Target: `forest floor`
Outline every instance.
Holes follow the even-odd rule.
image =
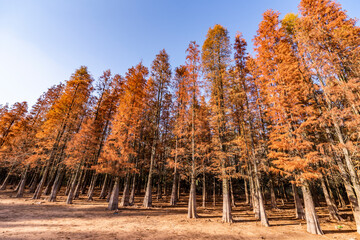
[[[88,203],[83,197],[76,201],[71,205],[65,205],[65,196],[59,196],[56,203],[51,203],[44,200],[31,200],[28,193],[21,199],[14,198],[15,194],[12,190],[0,191],[0,239],[12,240],[21,239],[101,239],[109,240],[114,239],[277,239],[304,239],[308,240],[317,239],[360,239],[360,237],[356,232],[355,224],[351,220],[340,223],[329,221],[324,207],[317,208],[322,228],[326,235],[320,236],[312,235],[306,232],[306,221],[296,220],[292,203],[281,206],[276,210],[267,210],[271,227],[262,227],[254,217],[252,212],[248,206],[240,204],[233,209],[233,217],[235,221],[232,225],[221,223],[221,201],[214,209],[210,203],[208,208],[198,207],[199,219],[188,219],[185,198],[175,207],[169,207],[168,198],[164,199],[160,202],[154,201],[152,209],[141,208],[141,199],[137,198],[136,206],[121,208],[117,211],[106,211],[107,204],[105,200],[97,200]],[[351,213],[349,209],[342,211],[344,218],[350,219]],[[339,225],[343,226],[341,230],[336,230]]]

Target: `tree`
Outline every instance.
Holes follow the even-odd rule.
[[[79,129],[84,113],[85,113],[88,99],[92,90],[92,78],[88,72],[86,67],[82,66],[76,71],[66,83],[62,94],[57,102],[51,107],[46,116],[46,120],[42,126],[41,130],[37,135],[41,142],[42,152],[48,156],[42,178],[32,199],[39,199],[42,193],[42,189],[48,176],[50,168],[58,156],[62,156],[65,148],[72,135]]]
[[[149,172],[143,205],[145,207],[152,207],[152,177],[155,158],[156,149],[156,145],[158,142],[160,134],[160,122],[164,108],[164,98],[167,93],[170,82],[171,76],[171,72],[169,60],[169,57],[165,50],[161,50],[159,54],[156,55],[156,57],[151,66],[151,78],[148,84],[149,85],[147,94],[149,99],[148,108],[151,109],[150,113],[153,113],[151,117],[151,123],[153,131],[151,138],[152,138],[150,160]]]
[[[210,104],[212,113],[211,122],[214,136],[213,140],[216,147],[216,163],[219,167],[221,173],[223,197],[223,222],[232,222],[231,207],[229,193],[229,180],[227,175],[227,171],[229,166],[229,160],[227,154],[227,144],[229,141],[227,127],[228,120],[227,105],[229,101],[227,97],[228,85],[228,69],[230,62],[230,44],[228,32],[225,28],[220,25],[216,25],[212,28],[210,28],[208,32],[202,48],[202,67],[205,74],[205,78],[208,84],[211,94]]]

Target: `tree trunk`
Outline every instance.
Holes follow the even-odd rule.
[[[256,189],[253,178],[252,176],[250,179],[250,184],[251,200],[253,209],[254,217],[259,220],[260,220],[260,214],[259,199],[257,194]]]
[[[261,224],[266,227],[270,226],[269,225],[268,219],[266,214],[264,201],[262,193],[259,179],[257,175],[256,176],[255,174],[256,189],[255,187],[257,196],[259,204],[259,209]],[[256,174],[256,172],[254,173]]]
[[[230,186],[230,191],[231,201],[231,205],[232,207],[236,207],[235,200],[234,196],[233,189],[232,179],[230,178],[229,182]]]
[[[338,197],[339,203],[339,208],[346,208],[347,206],[343,197],[342,196],[342,195],[339,190],[339,186],[336,186],[336,193]]]
[[[172,186],[172,190],[170,200],[170,206],[175,206],[177,202],[178,198],[178,188],[177,190],[178,186],[177,187],[178,183],[178,175],[176,169],[176,168],[175,166],[174,173],[173,182]]]
[[[283,196],[286,202],[288,202],[289,201],[287,193],[283,182],[281,182],[282,192],[283,192]]]
[[[17,193],[16,198],[20,198],[24,196],[23,195],[27,178],[28,173],[29,165],[27,165],[25,170],[24,171],[23,176],[22,176],[20,185]]]
[[[74,199],[78,199],[79,198],[80,190],[80,189],[85,178],[86,172],[86,170],[82,170],[79,178],[77,182],[77,183],[74,193]]]
[[[305,214],[304,209],[299,196],[298,193],[296,185],[293,182],[292,184],[292,189],[294,197],[295,209],[296,218],[305,220]]]
[[[108,184],[108,174],[105,174],[104,183],[103,181],[101,192],[99,198],[101,199],[105,199],[106,195],[106,191],[108,187],[107,188]]]
[[[206,206],[206,179],[205,170],[204,168],[203,175],[203,181],[202,196],[202,207],[205,208]]]
[[[178,179],[177,194],[177,203],[180,199],[181,193],[180,194],[181,186],[181,177],[179,173],[178,175]]]
[[[305,207],[305,211],[307,226],[307,231],[310,233],[314,234],[323,235],[315,208],[313,200],[309,186],[307,182],[308,181],[303,181],[302,189],[304,198]]]
[[[0,188],[0,190],[5,190],[8,184],[10,177],[12,173],[12,168],[7,175]]]
[[[248,186],[246,178],[244,178],[244,184],[245,196],[246,200],[245,204],[250,204],[250,200],[248,190]]]
[[[135,172],[133,178],[132,182],[131,195],[130,193],[129,205],[131,206],[135,204],[135,190],[136,184],[135,186],[136,180],[136,174]]]
[[[45,189],[43,193],[45,195],[49,195],[54,182],[57,175],[56,172],[57,174],[58,167],[52,167],[54,168],[50,175],[50,177]]]
[[[340,215],[336,206],[332,200],[331,201],[330,196],[324,180],[324,177],[320,177],[321,185],[325,198],[326,202],[329,212],[330,219],[338,221],[343,221],[342,217]]]
[[[271,177],[270,179],[270,188],[271,202],[271,206],[273,209],[277,209],[276,198],[274,188],[273,181]]]
[[[19,189],[22,182],[23,174],[21,174],[20,180],[16,186],[16,189],[15,187],[14,192],[17,192]]]
[[[45,184],[45,182],[47,178],[50,167],[50,162],[49,160],[46,166],[41,179],[33,196],[32,199],[40,199],[42,192],[43,187]]]
[[[113,189],[112,190],[110,200],[109,198],[108,210],[117,210],[118,208],[119,190],[119,186],[120,178],[118,177],[116,177],[114,183]]]
[[[59,167],[57,175],[52,187],[52,189],[50,195],[48,199],[49,202],[55,202],[56,200],[57,194],[61,186],[62,180],[65,174],[65,169],[61,167]]]
[[[222,180],[223,200],[223,210],[222,221],[226,223],[232,223],[233,221],[231,211],[231,202],[229,190],[229,183],[227,178],[225,178]],[[223,171],[223,175],[225,175],[224,173],[224,169]]]
[[[216,178],[214,175],[213,190],[213,206],[215,209],[216,205]]]
[[[79,176],[81,168],[81,164],[79,164],[78,169],[77,169],[74,177],[69,190],[68,196],[66,202],[66,204],[72,204],[72,202],[74,198],[75,191],[77,180]]]
[[[177,152],[177,147],[178,141],[176,137],[175,146],[175,159],[174,174],[173,179],[172,190],[170,200],[170,206],[175,206],[178,200],[178,181],[177,164],[177,157],[178,159]]]
[[[130,205],[129,200],[129,184],[130,174],[126,174],[124,186],[122,198],[120,204],[120,206],[128,206]]]
[[[159,201],[159,199],[162,199],[162,186],[161,181],[162,183],[161,178],[161,174],[158,179],[157,188],[157,201]]]
[[[188,218],[196,218],[198,217],[196,209],[196,191],[195,178],[193,174],[192,173],[191,180],[191,184],[189,196],[188,209]]]
[[[35,172],[35,175],[33,180],[30,186],[29,193],[34,193],[36,189],[37,183],[39,177],[39,173],[37,172]]]
[[[107,202],[111,201],[110,200],[111,195],[113,190],[114,184],[114,179],[112,179],[109,186],[108,193],[106,199]],[[120,183],[120,178],[119,181]]]
[[[149,174],[148,177],[147,185],[143,202],[143,206],[146,208],[148,208],[152,207],[152,176],[155,154],[155,149],[156,143],[154,139],[153,141],[151,153],[150,162]]]
[[[87,201],[93,201],[93,196],[96,183],[98,178],[98,174],[96,173],[95,172],[92,176],[91,182],[90,184],[90,188],[89,186],[87,197],[88,197]]]

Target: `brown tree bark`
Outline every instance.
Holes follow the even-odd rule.
[[[329,215],[330,219],[338,221],[343,221],[342,217],[340,215],[336,206],[332,200],[331,199],[326,185],[323,177],[320,178],[321,185],[325,198],[327,206],[329,211]]]
[[[129,185],[130,174],[126,174],[124,185],[123,193],[122,198],[120,204],[120,206],[128,206],[130,205],[129,198],[130,196],[129,194],[130,190],[129,192],[129,187],[130,183]]]
[[[156,141],[154,140],[153,139],[151,154],[150,161],[150,165],[148,179],[146,187],[145,194],[143,202],[143,206],[146,208],[148,208],[152,207],[152,179],[153,169],[155,154]]]
[[[131,206],[135,204],[135,192],[136,184],[135,186],[136,180],[136,173],[134,173],[132,182],[131,195],[130,193],[129,205]]]
[[[120,178],[118,177],[116,177],[114,183],[113,189],[112,190],[110,200],[109,198],[108,210],[117,210],[118,208],[119,190],[119,186]]]
[[[16,198],[20,198],[24,196],[23,195],[27,178],[28,173],[29,165],[27,165],[22,176],[19,188],[17,192]]]
[[[296,185],[293,182],[292,184],[292,188],[294,199],[295,206],[295,210],[296,218],[299,219],[305,219],[305,214],[303,206],[301,202],[301,200],[298,193]]]
[[[93,196],[96,183],[98,178],[98,174],[96,173],[94,173],[92,177],[88,191],[87,197],[88,197],[87,201],[93,201]]]
[[[244,184],[245,198],[246,199],[245,204],[250,204],[250,199],[248,190],[248,186],[246,178],[244,178]]]
[[[105,199],[106,195],[106,190],[108,187],[108,174],[105,174],[104,183],[103,181],[101,192],[99,198],[101,199]]]
[[[230,177],[229,181],[230,187],[231,204],[232,207],[236,207],[235,200],[234,196],[233,189],[232,179]]]
[[[206,181],[205,168],[204,166],[203,175],[203,179],[202,184],[203,182],[202,191],[202,207],[205,208],[206,206]]]
[[[305,211],[307,226],[307,231],[310,233],[314,234],[323,235],[323,233],[321,229],[317,214],[316,213],[315,207],[311,193],[309,186],[307,182],[308,181],[303,181],[302,185],[302,189],[304,198],[305,207]]]
[[[79,176],[81,169],[81,164],[79,164],[74,177],[72,181],[71,185],[69,189],[68,198],[67,196],[66,204],[72,204],[73,199],[74,199],[76,184],[79,177]]]
[[[57,194],[61,186],[61,183],[66,171],[63,167],[59,167],[57,175],[53,185],[52,188],[50,195],[48,199],[49,202],[55,202],[56,200]]]

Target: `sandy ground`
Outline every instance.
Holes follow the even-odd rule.
[[[117,211],[106,211],[107,203],[103,200],[96,200],[92,202],[87,202],[83,199],[75,200],[73,205],[65,205],[65,197],[59,197],[57,203],[50,203],[44,200],[31,200],[29,195],[25,195],[25,198],[19,199],[13,198],[15,194],[11,191],[0,192],[0,239],[104,239],[108,240],[113,239],[277,239],[304,239],[308,240],[313,239],[360,239],[360,235],[356,233],[354,223],[349,221],[338,223],[329,221],[323,208],[319,208],[321,225],[325,235],[321,236],[310,235],[306,231],[305,221],[296,220],[291,204],[283,206],[278,210],[267,210],[271,227],[262,227],[259,222],[255,220],[251,211],[247,206],[239,204],[239,206],[233,209],[233,215],[235,222],[231,224],[221,224],[221,203],[215,209],[211,207],[205,209],[198,207],[199,219],[187,219],[185,200],[176,207],[169,207],[166,198],[161,202],[154,202],[154,209],[145,209],[140,206],[141,198],[137,199],[137,204],[131,207],[121,208]],[[343,210],[344,217],[349,218],[349,210]],[[335,228],[339,225],[344,226],[340,231]]]

